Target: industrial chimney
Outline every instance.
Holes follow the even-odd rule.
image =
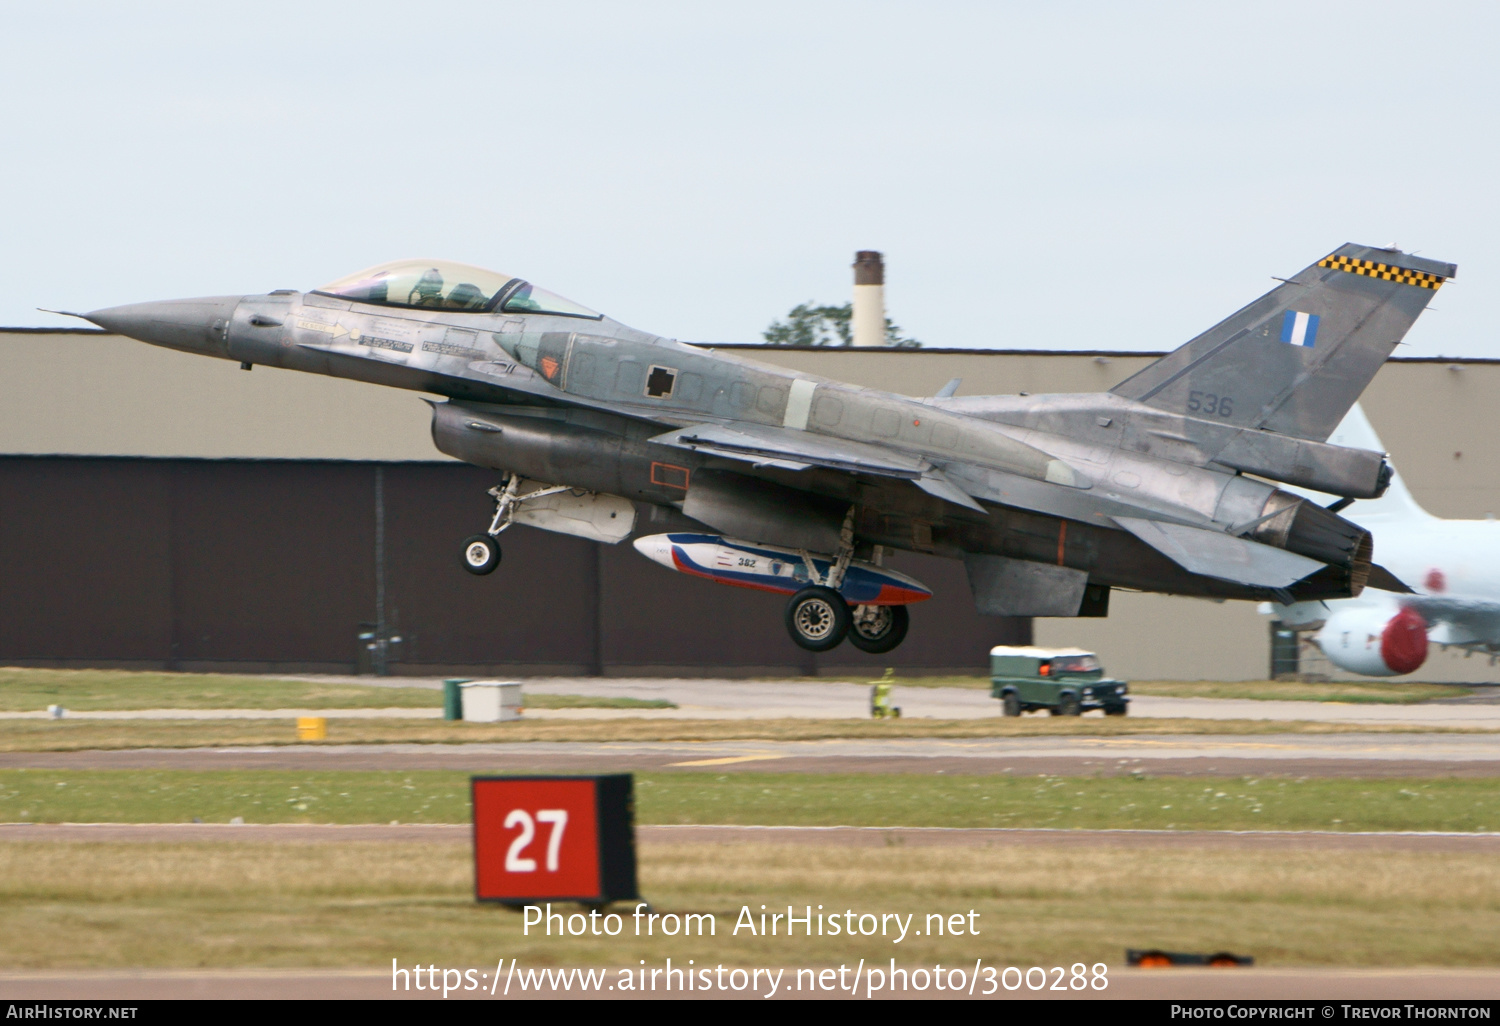
[[[854,282],[852,306],[852,344],[858,347],[883,346],[886,341],[884,300],[883,295],[884,273],[882,253],[875,251],[858,251],[854,264]]]

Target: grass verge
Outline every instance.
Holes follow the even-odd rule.
[[[212,709],[427,708],[443,706],[443,692],[428,688],[381,687],[275,679],[270,677],[93,670],[65,670],[0,667],[0,711],[36,711],[55,703],[76,711],[104,711],[146,709]]]
[[[146,709],[263,709],[379,708],[435,708],[443,706],[443,692],[430,688],[373,686],[275,679],[271,677],[91,670],[61,670],[0,667],[0,711],[17,712],[43,710],[53,703],[75,711],[116,711]],[[668,700],[592,696],[526,694],[524,704],[536,708],[677,708]]]
[[[1413,704],[1443,698],[1462,697],[1471,693],[1471,688],[1455,685],[1403,682],[1399,683],[1349,682],[1308,683],[1289,681],[1218,682],[1211,681],[1131,681],[1131,694],[1152,696],[1373,704]]]
[[[1192,848],[1143,851],[1110,847],[995,846],[985,849],[847,849],[757,844],[644,844],[640,853],[642,891],[658,912],[713,914],[713,936],[636,938],[627,917],[617,938],[524,935],[522,915],[472,901],[472,858],[466,845],[358,842],[337,844],[133,844],[24,842],[0,844],[1,963],[13,969],[141,967],[390,967],[391,961],[493,969],[497,955],[520,959],[523,968],[548,965],[661,966],[669,956],[677,964],[798,967],[866,963],[991,965],[1120,964],[1125,947],[1241,952],[1272,966],[1491,966],[1500,943],[1500,907],[1490,858],[1469,855],[1353,852],[1331,861],[1325,853],[1229,851]],[[761,907],[910,914],[920,930],[928,914],[974,913],[978,936],[836,937],[754,937],[732,931],[741,909]]]
[[[302,744],[455,743],[760,740],[777,741],[896,738],[976,738],[1054,736],[1070,737],[1279,735],[1286,734],[1494,733],[1486,728],[1454,728],[1396,724],[1353,724],[1295,721],[1032,717],[1009,719],[998,717],[985,720],[834,720],[812,719],[746,720],[669,720],[663,719],[537,720],[495,724],[452,722],[433,719],[330,719],[326,742],[297,742],[294,720],[0,720],[0,752]]]
[[[1424,778],[1378,779],[1255,777],[1227,778],[1006,776],[665,772],[635,774],[638,823],[1224,830],[1443,831],[1500,830],[1500,794],[1489,779]],[[456,771],[336,771],[0,770],[0,822],[226,822],[236,816],[252,823],[460,823],[469,822],[469,773]]]

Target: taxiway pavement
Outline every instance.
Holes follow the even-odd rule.
[[[527,709],[525,718],[553,720],[648,719],[676,720],[811,719],[849,719],[869,716],[870,686],[846,682],[584,677],[580,678],[536,678],[523,681],[523,694],[667,700],[678,707],[667,709]],[[1500,694],[1470,700],[1399,704],[1384,704],[1131,696],[1132,717],[1273,721],[1303,721],[1369,725],[1500,729]],[[339,719],[402,718],[441,718],[438,706],[424,708],[260,709],[158,709],[66,712],[69,718],[97,720],[165,719],[287,719],[303,715]],[[896,686],[891,699],[907,718],[962,720],[998,717],[1000,704],[983,689]],[[368,677],[292,678],[358,684],[373,687],[441,688],[437,679],[399,678],[373,682]],[[0,719],[45,719],[45,710],[0,713]]]
[[[1283,775],[1332,777],[1457,776],[1500,777],[1500,734],[1430,732],[1366,734],[1171,735],[1111,737],[888,738],[805,741],[545,742],[423,744],[302,745],[0,753],[0,768],[119,769],[457,770],[480,773],[505,772],[740,771],[1013,774]]]

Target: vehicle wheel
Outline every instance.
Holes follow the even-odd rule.
[[[890,651],[901,644],[909,628],[909,614],[906,606],[874,606],[860,605],[852,611],[848,640],[857,648],[867,653],[878,654]]]
[[[806,650],[817,652],[827,651],[837,646],[849,632],[851,615],[848,605],[836,591],[822,586],[812,586],[803,589],[792,596],[786,608],[785,623],[793,641]]]
[[[1106,716],[1126,716],[1128,713],[1128,706],[1124,705],[1113,705],[1105,708],[1104,711]]]
[[[476,535],[465,540],[463,552],[463,566],[470,574],[483,575],[491,573],[499,564],[502,558],[501,549],[490,535]]]
[[[1023,712],[1021,703],[1018,695],[1014,692],[1008,692],[1002,696],[1002,712],[1005,717],[1019,717]]]
[[[1081,715],[1081,707],[1077,695],[1065,694],[1060,697],[1057,709],[1057,715],[1066,716],[1077,716]]]

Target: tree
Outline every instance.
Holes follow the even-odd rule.
[[[793,308],[785,320],[775,320],[763,334],[766,342],[773,345],[845,347],[852,345],[852,302],[840,306],[816,305],[808,301]],[[886,332],[885,345],[895,348],[918,348],[922,345],[917,339],[902,337],[900,329],[888,316],[885,320]]]

